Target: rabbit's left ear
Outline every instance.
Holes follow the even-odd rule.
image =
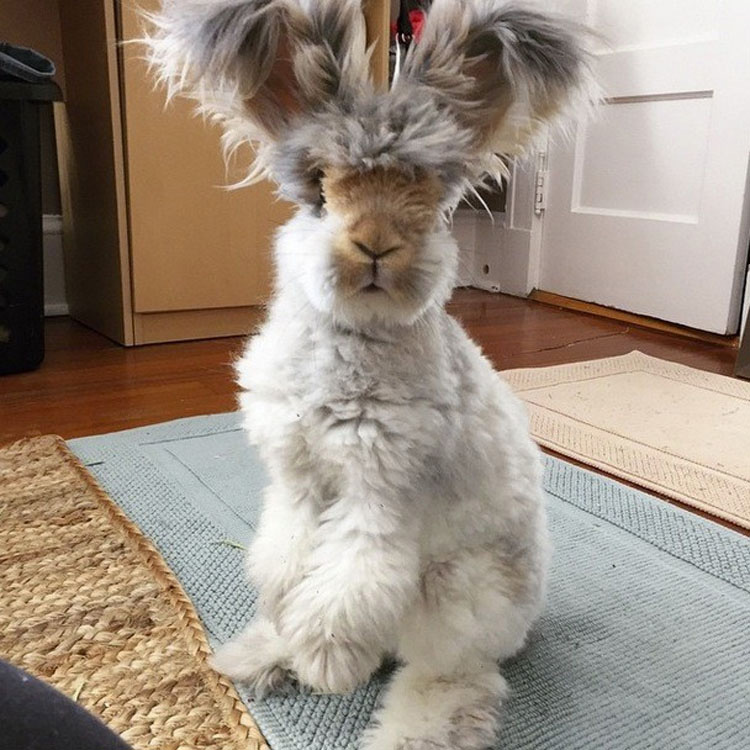
[[[542,124],[553,120],[577,102],[590,105],[596,98],[596,88],[590,68],[590,58],[585,46],[588,33],[568,20],[536,11],[513,0],[433,0],[419,43],[413,44],[396,87],[417,86],[428,90],[440,106],[448,109],[474,145],[476,160],[490,162],[495,154],[516,155],[528,147]]]
[[[255,171],[246,182],[253,181],[266,173],[265,153],[287,135],[292,122],[329,105],[331,101],[344,102],[360,94],[369,84],[369,57],[366,50],[364,19],[360,0],[162,0],[161,11],[145,15],[151,26],[145,40],[149,59],[159,79],[166,84],[169,96],[182,95],[196,100],[201,111],[220,121],[225,130],[228,149],[249,140],[260,148]]]

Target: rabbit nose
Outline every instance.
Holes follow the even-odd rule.
[[[359,251],[375,262],[397,251],[400,247],[393,247],[381,249],[374,249],[363,243],[354,240],[354,244]]]

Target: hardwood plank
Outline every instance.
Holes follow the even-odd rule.
[[[241,337],[165,344],[127,349],[68,319],[50,319],[47,323],[47,357],[39,371],[0,378],[0,439],[6,440],[29,434],[57,433],[66,438],[133,427],[174,418],[234,409],[236,389],[230,364],[242,347]],[[499,369],[559,364],[627,353],[633,349],[725,375],[733,374],[735,351],[722,345],[691,340],[677,335],[650,330],[526,300],[472,290],[458,290],[450,307]]]

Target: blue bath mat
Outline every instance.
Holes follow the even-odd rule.
[[[498,749],[551,750],[659,748],[738,750],[750,746],[750,540],[665,503],[552,458],[545,459],[550,526],[555,546],[548,605],[524,652],[502,668],[513,693],[505,708]],[[256,456],[246,445],[236,413],[184,420],[125,432],[71,441],[70,446],[113,498],[153,541],[190,595],[214,645],[227,640],[248,621],[254,612],[255,594],[241,578],[242,552],[255,531],[265,476]],[[256,701],[239,689],[273,750],[334,750],[355,747],[388,677],[385,673],[349,697],[327,697],[293,694]]]

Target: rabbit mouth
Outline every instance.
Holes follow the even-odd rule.
[[[360,289],[361,292],[367,294],[371,294],[379,292],[384,292],[385,290],[383,288],[373,281],[368,284]]]

